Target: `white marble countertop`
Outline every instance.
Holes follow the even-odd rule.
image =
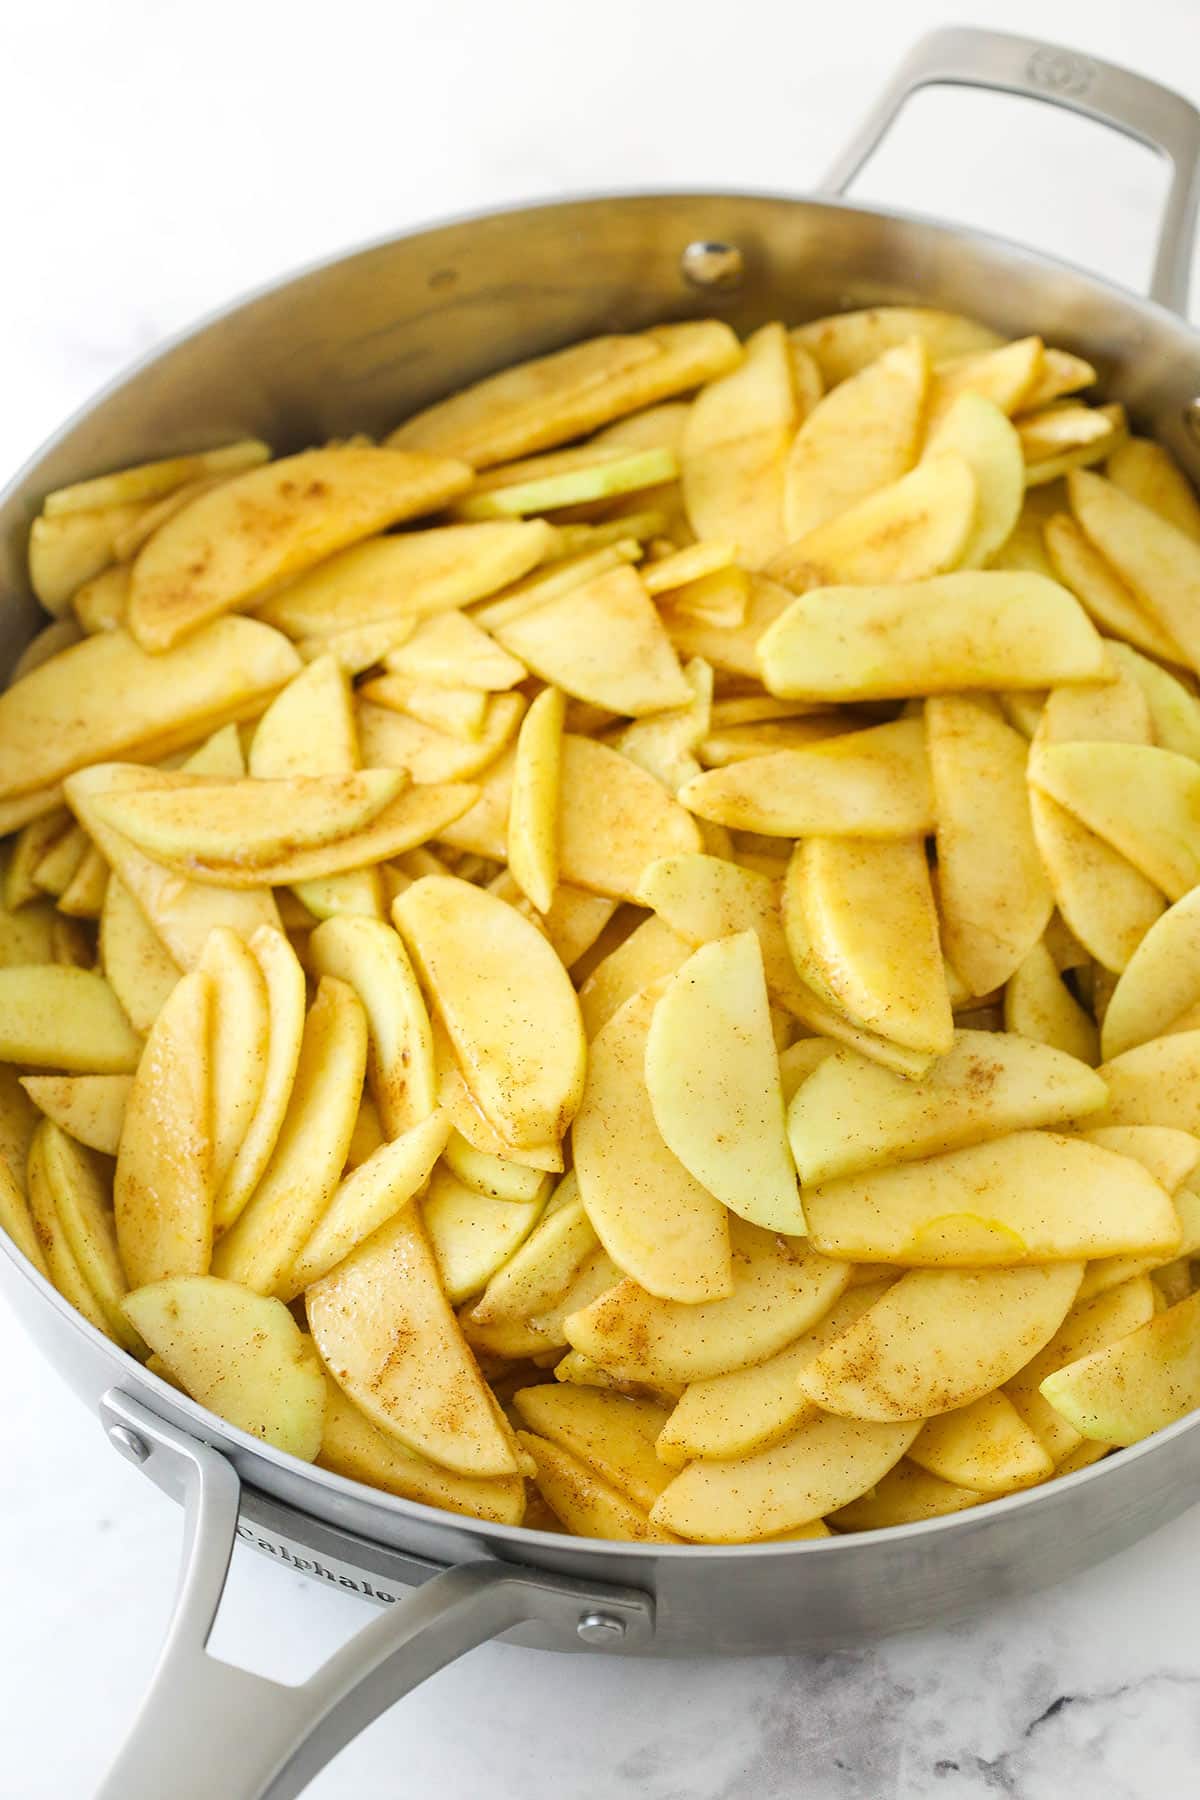
[[[8,249],[0,295],[0,479],[74,406],[125,362],[225,297],[302,261],[445,212],[564,190],[648,186],[811,187],[909,41],[943,14],[936,0],[799,8],[749,0],[727,9],[676,0],[611,0],[592,9],[537,0],[340,0],[339,5],[216,0],[188,9],[166,0],[49,0],[0,10],[1,143]],[[929,1800],[1139,1799],[1194,1791],[1200,1734],[1200,1510],[1148,1542],[1074,1583],[961,1626],[827,1657],[636,1666],[488,1647],[435,1679],[372,1729],[312,1785],[313,1800],[617,1800]],[[24,1800],[90,1800],[152,1666],[173,1587],[179,1515],[118,1457],[0,1305],[7,1429],[0,1492],[5,1575],[0,1621],[0,1793]],[[865,196],[982,223],[1139,285],[1149,265],[1163,171],[1129,143],[1027,104],[944,93],[921,99],[869,176]],[[1195,0],[1005,0],[948,9],[960,19],[1055,36],[1200,95]],[[359,1624],[359,1604],[247,1555],[239,1564],[217,1642],[233,1659],[299,1677]]]

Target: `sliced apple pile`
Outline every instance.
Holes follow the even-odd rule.
[[[349,1481],[483,1520],[659,1545],[809,1539],[943,1518],[1078,1469],[1200,1407],[1200,501],[1169,451],[1137,435],[1077,352],[925,306],[884,306],[736,334],[710,319],[597,337],[501,371],[481,339],[472,384],[400,423],[383,446],[358,436],[280,457],[252,439],[81,476],[47,496],[29,537],[29,583],[51,616],[17,659],[0,711],[0,1232],[94,1331],[231,1424]]]

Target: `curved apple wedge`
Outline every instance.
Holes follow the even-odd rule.
[[[346,1477],[423,1504],[503,1524],[520,1524],[525,1514],[525,1482],[521,1476],[473,1477],[453,1472],[417,1454],[377,1428],[346,1396],[333,1380],[328,1380],[324,1424],[319,1460],[321,1466]]]
[[[385,1433],[458,1473],[477,1476],[513,1476],[520,1471],[515,1441],[467,1346],[441,1286],[434,1257],[417,1212],[409,1206],[307,1291],[306,1307],[313,1338],[330,1373],[355,1405]]]
[[[120,1257],[131,1286],[139,1287],[174,1276],[207,1274],[213,1239],[211,1029],[213,982],[209,975],[196,971],[180,980],[162,1008],[148,1038],[128,1099],[116,1164],[114,1206]]]
[[[903,720],[748,759],[695,776],[679,793],[683,805],[703,817],[735,829],[788,838],[817,834],[901,837],[932,831],[936,817],[920,718]]]
[[[1072,1304],[1082,1276],[1082,1265],[1078,1262],[1028,1269],[913,1270],[895,1284],[839,1338],[816,1357],[797,1378],[802,1392],[827,1411],[858,1420],[920,1421],[972,1403],[1005,1382],[1055,1333]]]
[[[978,1492],[981,1497],[1015,1491],[1049,1477],[1054,1465],[1038,1437],[1003,1391],[998,1390],[984,1396],[969,1405],[929,1420],[909,1450],[909,1459],[920,1468],[946,1482]]]
[[[314,1231],[298,1255],[281,1290],[281,1298],[292,1300],[336,1266],[360,1243],[377,1230],[426,1186],[449,1130],[448,1119],[436,1113],[389,1142],[382,1143],[343,1179]]]
[[[325,1407],[325,1377],[313,1348],[283,1304],[211,1276],[173,1278],[139,1288],[124,1301],[127,1317],[189,1395],[235,1426],[303,1460],[314,1461],[320,1448]]]
[[[27,1076],[21,1078],[23,1087],[41,1111],[80,1143],[110,1156],[116,1156],[127,1102],[133,1078],[128,1075],[81,1075],[77,1076]]]
[[[129,600],[129,628],[148,651],[164,651],[210,619],[262,595],[270,586],[297,574],[346,547],[393,524],[437,509],[470,486],[472,471],[460,462],[368,446],[340,445],[300,453],[252,469],[199,496],[160,528],[134,563]]]
[[[1155,1315],[1154,1287],[1145,1273],[1087,1298],[1078,1296],[1063,1322],[1049,1342],[1005,1384],[1004,1393],[1037,1436],[1056,1465],[1079,1444],[1082,1434],[1039,1392],[1042,1382],[1069,1364],[1105,1348],[1142,1326]]]
[[[212,1180],[214,1192],[220,1192],[257,1110],[268,1058],[269,1016],[267,988],[257,960],[242,938],[226,926],[212,931],[198,967],[212,978],[211,1034],[215,1052],[212,1059]]]
[[[1200,625],[1197,621],[1197,597],[1200,593],[1200,545],[1188,534],[1111,482],[1089,470],[1077,469],[1068,476],[1068,490],[1073,514],[1089,540],[1119,575],[1153,619],[1181,646],[1192,668],[1200,661]]]
[[[733,1287],[726,1208],[668,1144],[655,1115],[653,1090],[648,1091],[648,1045],[662,984],[634,994],[602,1027],[591,1047],[587,1080],[572,1135],[580,1195],[590,1221],[613,1261],[648,1292],[668,1300],[696,1303],[731,1294]],[[710,1018],[704,1028],[711,1034],[712,1055],[724,1059],[727,1047]],[[740,1155],[743,1148],[740,1138],[730,1151]],[[768,1026],[767,1047],[775,1060]]]
[[[367,1079],[387,1137],[395,1137],[431,1115],[437,1100],[432,1031],[425,1003],[404,946],[394,929],[383,921],[357,916],[341,916],[326,920],[314,930],[308,943],[312,971],[344,980],[355,990],[366,1011],[369,1029]]]
[[[1041,1382],[1040,1393],[1083,1437],[1110,1444],[1129,1445],[1165,1427],[1200,1405],[1200,1294],[1194,1294],[1153,1318],[1113,1344],[1064,1367]]]
[[[275,1146],[292,1089],[304,1027],[306,992],[304,972],[287,937],[280,931],[265,926],[253,934],[248,945],[261,973],[267,1008],[267,1032],[264,1062],[253,1114],[242,1136],[214,1201],[214,1228],[220,1233],[231,1227],[258,1183]]]
[[[799,413],[785,329],[776,323],[764,326],[745,341],[743,361],[736,369],[704,388],[687,411],[679,449],[681,491],[689,522],[699,539],[731,539],[749,566],[759,567],[784,544],[783,505],[784,469]]]
[[[418,879],[394,902],[394,917],[444,1023],[470,1091],[488,1120],[514,1148],[560,1140],[576,1112],[583,1089],[586,1047],[578,1001],[568,975],[542,933],[516,909],[470,883],[453,877],[428,876]]]
[[[108,981],[96,971],[66,965],[34,964],[0,969],[0,1060],[76,1073],[128,1073],[137,1067],[142,1042],[131,1028]]]
[[[440,1167],[434,1171],[419,1211],[438,1267],[442,1287],[452,1307],[478,1295],[527,1238],[544,1210],[550,1183],[547,1177],[533,1198],[521,1202],[484,1196],[464,1183],[448,1168]]]
[[[937,814],[937,884],[946,954],[973,994],[985,994],[1006,982],[1042,937],[1054,908],[1054,896],[1034,839],[1026,774],[1030,750],[1023,736],[990,709],[990,703],[968,695],[932,697],[925,706],[925,725]]]
[[[809,958],[800,969],[820,990],[825,989],[856,1024],[916,1052],[937,1055],[948,1051],[955,1031],[924,842],[918,837],[881,841],[868,838],[813,836],[797,846],[788,869],[783,895],[784,922],[793,950],[806,938]],[[803,937],[793,913],[803,917]]]
[[[352,988],[337,979],[323,976],[305,1023],[286,1111],[270,1159],[248,1204],[216,1247],[213,1272],[267,1295],[286,1288],[293,1264],[331,1202],[342,1174],[359,1109],[367,1054],[366,1014]]]
[[[324,845],[365,828],[406,784],[407,776],[400,770],[373,770],[340,775],[305,775],[275,780],[246,779],[222,783],[207,777],[160,773],[154,784],[132,792],[117,790],[95,798],[94,807],[101,818],[147,854],[160,860],[230,861],[251,866],[279,861],[288,851]]]
[[[1200,1136],[1200,1030],[1187,1030],[1159,1037],[1125,1052],[1102,1065],[1098,1072],[1108,1088],[1108,1101],[1103,1109],[1089,1118],[1088,1126],[1143,1125],[1172,1126]]]
[[[904,1454],[920,1429],[919,1424],[866,1422],[824,1415],[807,1422],[778,1444],[747,1457],[691,1464],[667,1487],[650,1514],[655,1523],[693,1541],[715,1543],[751,1541],[770,1537],[822,1518],[875,1487]]]
[[[763,679],[769,691],[781,697],[841,702],[929,695],[963,689],[1026,689],[1105,678],[1104,643],[1073,594],[1048,577],[1029,571],[989,570],[948,573],[919,583],[816,589],[795,599],[785,613],[765,631],[759,643]]]
[[[1173,900],[1178,900],[1200,882],[1200,839],[1195,822],[1200,813],[1200,765],[1190,757],[1151,745],[1112,741],[1056,743],[1045,746],[1031,763],[1030,780],[1120,853]]]
[[[983,395],[966,389],[954,400],[935,429],[928,435],[922,461],[952,452],[963,458],[975,478],[978,501],[958,563],[963,568],[982,568],[1011,535],[1021,511],[1025,493],[1025,469],[1020,436],[1000,407]]]
[[[890,348],[819,401],[802,424],[789,454],[785,475],[783,520],[787,539],[794,542],[845,511],[868,495],[899,480],[916,461],[929,379],[929,354],[924,341],[916,337]]]
[[[951,450],[927,458],[898,480],[864,498],[777,553],[767,565],[768,576],[799,593],[818,587],[924,580],[960,565],[970,540],[978,508],[979,489],[975,474],[965,457]]]
[[[586,1463],[602,1479],[647,1512],[673,1477],[655,1454],[655,1444],[668,1418],[667,1409],[650,1400],[634,1398],[601,1389],[561,1383],[524,1388],[514,1395],[514,1407],[527,1429],[556,1444]]]
[[[1045,1131],[1014,1131],[1010,1135],[934,1157],[845,1177],[805,1191],[805,1208],[814,1247],[827,1255],[907,1266],[958,1267],[1030,1264],[1160,1250],[1169,1255],[1180,1239],[1180,1226],[1168,1195],[1137,1161],[1083,1140]]]
[[[1101,1030],[1101,1047],[1106,1061],[1166,1033],[1179,1017],[1200,1002],[1200,888],[1185,895],[1152,925],[1126,965],[1111,996]]]
[[[783,1097],[760,946],[756,933],[750,930],[700,947],[668,982],[653,1006],[645,1038],[644,1080],[653,1119],[669,1151],[707,1192],[750,1223],[798,1237],[806,1231],[796,1175],[787,1143]],[[716,1281],[700,1297],[731,1291],[731,1279]],[[619,1108],[609,1122],[614,1142],[623,1136]],[[601,1043],[615,1028],[610,1025],[593,1046],[593,1064]],[[589,1204],[589,1182],[581,1173],[581,1192]]]
[[[850,1266],[812,1255],[803,1239],[790,1240],[731,1217],[734,1292],[726,1298],[695,1304],[659,1299],[628,1278],[565,1320],[569,1344],[619,1377],[651,1383],[689,1382],[767,1359],[816,1322],[840,1296],[850,1280]]]
[[[105,1316],[111,1335],[131,1354],[145,1356],[145,1345],[131,1326],[122,1306],[129,1288],[118,1250],[111,1200],[111,1183],[97,1157],[48,1120],[38,1131],[41,1170],[70,1252]]]
[[[572,1534],[621,1541],[677,1542],[671,1532],[651,1523],[646,1511],[599,1475],[594,1468],[560,1444],[532,1432],[519,1432],[519,1444],[533,1462],[537,1488],[549,1509]]]
[[[1057,1049],[1007,1033],[966,1030],[956,1032],[952,1048],[936,1062],[924,1078],[909,1080],[844,1047],[833,1050],[798,1088],[788,1111],[788,1132],[797,1167],[806,1186],[903,1161],[924,1158],[1017,1131],[1064,1123],[1097,1111],[1106,1101],[1108,1089],[1092,1068]]]

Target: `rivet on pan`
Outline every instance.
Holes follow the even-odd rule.
[[[1200,444],[1200,396],[1190,401],[1184,410],[1184,423],[1196,443]]]
[[[689,244],[682,253],[680,261],[681,274],[686,282],[700,290],[731,291],[740,287],[744,276],[744,255],[736,246],[721,242],[698,240]]]
[[[601,1611],[594,1611],[581,1616],[577,1626],[577,1634],[583,1642],[599,1647],[611,1646],[623,1638],[626,1632],[625,1622],[618,1617]]]
[[[110,1428],[109,1436],[115,1447],[129,1460],[138,1464],[144,1463],[150,1455],[150,1446],[126,1426],[117,1425]]]

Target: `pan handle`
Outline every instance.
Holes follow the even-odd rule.
[[[977,87],[1048,102],[1112,127],[1154,149],[1171,164],[1171,184],[1163,214],[1150,289],[1151,299],[1186,317],[1200,188],[1200,112],[1180,94],[1134,73],[1084,54],[1034,39],[971,27],[937,29],[917,42],[823,182],[819,191],[841,196],[889,132],[906,101],[925,87],[945,85]]]
[[[290,1687],[214,1659],[206,1648],[223,1593],[239,1519],[240,1480],[232,1464],[217,1450],[170,1425],[133,1399],[113,1389],[102,1402],[102,1415],[115,1446],[185,1507],[184,1547],[175,1609],[142,1712],[96,1800],[272,1800],[294,1800],[328,1761],[397,1699],[472,1648],[515,1625],[537,1619],[577,1646],[627,1648],[653,1635],[653,1605],[645,1593],[555,1576],[547,1572],[483,1560],[447,1568],[369,1623],[305,1682]]]

